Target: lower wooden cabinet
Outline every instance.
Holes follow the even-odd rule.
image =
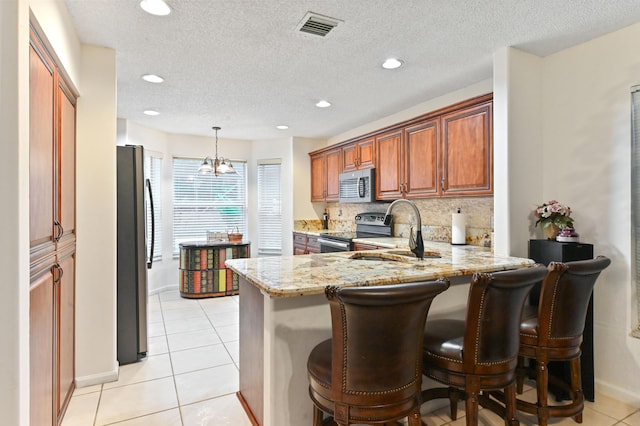
[[[303,233],[297,232],[293,232],[293,254],[296,255],[313,254],[320,253],[320,245],[318,241],[318,236],[310,235]]]
[[[376,246],[378,245],[359,243],[354,243],[354,251],[358,251],[373,250],[381,249],[383,247]]]
[[[57,381],[56,388],[57,394],[55,399],[56,403],[56,413],[58,424],[61,423],[65,408],[68,404],[75,388],[75,358],[74,354],[75,350],[74,340],[75,334],[75,251],[64,254],[59,261],[59,280],[55,288],[54,310],[56,321],[56,325],[54,335],[57,335],[57,345],[54,341],[54,354],[57,358]]]
[[[30,291],[30,419],[31,425],[52,425],[54,416],[53,396],[54,378],[54,285],[53,268],[46,268],[32,279]]]

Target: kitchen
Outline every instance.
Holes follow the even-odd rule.
[[[637,39],[640,29],[636,24],[542,59],[509,47],[494,52],[494,72],[491,78],[330,138],[327,146],[465,99],[493,91],[496,120],[495,134],[494,243],[496,250],[519,256],[526,256],[526,241],[532,236],[530,210],[543,199],[558,198],[572,204],[581,236],[615,261],[603,278],[604,285],[596,289],[596,339],[599,350],[597,374],[601,388],[622,400],[633,401],[640,392],[633,378],[640,367],[638,341],[628,335],[631,327],[638,323],[629,269],[631,263],[628,208],[629,178],[629,88],[639,82],[632,76],[638,62],[632,41]],[[115,196],[115,155],[112,142],[116,140],[115,55],[111,50],[73,43],[73,29],[62,20],[55,4],[32,4],[32,8],[54,44],[62,46],[62,40],[71,39],[70,49],[59,52],[73,77],[83,76],[83,97],[78,114],[77,188],[78,192],[78,251],[83,253],[84,263],[78,265],[78,279],[88,284],[77,293],[77,376],[99,380],[114,371],[114,272],[103,265],[114,264]],[[18,242],[17,247],[3,247],[3,266],[10,281],[23,283],[19,289],[9,289],[2,302],[3,322],[9,344],[2,351],[2,359],[26,359],[28,340],[18,325],[25,326],[28,299],[25,295],[28,245],[24,237],[28,232],[19,218],[28,216],[26,195],[19,190],[28,173],[28,148],[24,143],[25,109],[18,100],[24,97],[25,84],[12,81],[6,92],[10,106],[1,126],[8,139],[23,141],[15,147],[3,146],[2,169],[11,184],[6,193],[7,204],[14,207],[3,210],[2,231],[7,238]],[[281,149],[266,141],[234,141],[222,138],[221,149],[227,157],[248,159],[282,157],[288,163],[282,180],[292,183],[292,196],[285,204],[285,212],[295,220],[319,219],[325,208],[306,202],[309,189],[308,152],[319,148],[317,141],[285,137]],[[179,144],[186,140],[189,147],[180,154],[198,157],[211,148],[211,138],[165,134],[127,122],[131,134],[138,132],[135,141]],[[25,416],[27,389],[14,390],[2,388],[3,411],[11,420]],[[2,30],[11,40],[26,39],[24,28],[28,26],[28,4],[17,2],[21,24],[2,25]],[[3,383],[28,383],[26,368],[3,367]],[[2,62],[3,83],[17,70],[18,59]],[[291,250],[293,223],[285,223],[283,250]],[[340,208],[329,206],[331,220],[339,218]],[[2,2],[3,11],[13,6],[14,2]],[[598,69],[597,76],[584,71]],[[492,227],[484,221],[478,227]]]

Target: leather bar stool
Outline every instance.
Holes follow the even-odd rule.
[[[550,417],[574,417],[576,422],[581,423],[584,404],[584,396],[582,391],[580,367],[580,345],[582,340],[589,300],[600,272],[610,265],[610,259],[599,255],[596,259],[562,263],[551,262],[548,267],[548,273],[542,285],[538,307],[526,306],[522,316],[520,331],[520,348],[519,352],[517,390],[521,394],[525,375],[524,358],[535,359],[535,373],[529,375],[536,378],[537,400],[535,404],[517,399],[517,409],[537,416],[539,425],[546,426]],[[548,406],[548,386],[549,382],[567,390],[571,398],[571,402],[564,405]],[[548,365],[549,361],[567,361],[570,366],[570,384],[548,373]]]
[[[417,426],[421,424],[419,409],[422,378],[422,336],[427,314],[433,298],[450,287],[447,280],[379,286],[342,288],[330,286],[324,290],[329,301],[332,324],[332,338],[321,342],[311,352],[308,359],[309,394],[314,404],[313,425],[336,424],[342,426],[353,424],[395,424],[396,420],[409,417],[409,426]],[[324,412],[334,417],[323,420]]]
[[[515,376],[519,344],[519,327],[522,310],[525,300],[532,287],[543,280],[546,274],[546,268],[540,264],[527,268],[490,274],[478,273],[473,275],[470,286],[465,320],[445,319],[428,320],[425,326],[423,360],[423,374],[448,387],[426,389],[422,394],[424,401],[442,398],[450,398],[451,417],[454,421],[457,416],[457,403],[460,396],[465,398],[466,426],[476,426],[478,422],[478,408],[481,391],[504,389],[507,397],[506,407],[487,397],[482,402],[504,417],[506,425],[518,425],[515,406],[516,395]]]

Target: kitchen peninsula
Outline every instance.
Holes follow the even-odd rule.
[[[534,263],[530,259],[496,256],[490,249],[473,246],[452,246],[446,243],[425,242],[425,252],[432,255],[422,260],[401,255],[402,250],[381,250],[228,260],[225,264],[240,275],[240,388],[239,397],[254,419],[261,426],[312,424],[312,404],[309,398],[306,374],[306,362],[311,349],[319,342],[332,336],[329,308],[323,289],[328,285],[351,286],[379,285],[430,280],[448,276],[453,285],[435,300],[429,315],[459,310],[465,306],[470,275],[476,272],[492,272],[526,267]],[[375,245],[384,245],[380,240]]]

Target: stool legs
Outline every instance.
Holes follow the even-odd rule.
[[[570,364],[571,390],[571,396],[573,401],[585,400],[582,393],[581,376],[581,371],[580,358],[571,359]],[[582,411],[573,418],[578,423],[582,423]]]
[[[548,371],[547,367],[548,361],[539,356],[536,360],[536,386],[538,411],[537,415],[540,426],[547,426],[548,424],[549,413],[548,404]]]

